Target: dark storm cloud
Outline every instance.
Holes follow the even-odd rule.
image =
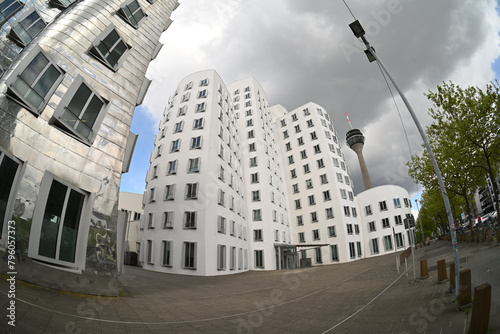
[[[196,27],[201,35],[205,29],[212,31],[210,38],[201,41],[197,52],[185,52],[177,49],[161,52],[166,61],[159,59],[153,67],[160,78],[174,89],[180,79],[192,72],[213,67],[227,83],[250,76],[255,77],[262,85],[271,104],[281,104],[290,111],[310,101],[321,104],[331,115],[340,138],[344,139],[349,127],[344,115],[347,111],[353,125],[366,135],[365,156],[374,186],[391,183],[401,185],[411,192],[417,189],[408,175],[404,163],[409,160],[410,150],[414,153],[421,152],[421,138],[394,88],[404,128],[378,65],[368,62],[360,44],[353,36],[348,25],[354,20],[342,1],[320,0],[313,1],[293,0],[213,1],[185,0],[177,11],[185,10],[175,21],[171,32],[167,31],[165,41],[168,49],[172,31],[179,35],[185,29]],[[494,1],[410,0],[366,1],[346,1],[366,30],[368,38],[410,101],[424,126],[429,124],[427,110],[430,106],[423,94],[444,81],[452,80],[462,85],[482,85],[494,77],[490,65],[499,53],[498,39],[499,21]],[[362,191],[362,182],[355,154],[344,146],[344,151],[357,192]],[[196,42],[186,37],[184,43],[191,51]],[[147,96],[153,105],[156,93],[152,90]],[[203,11],[202,13],[189,13],[187,9]],[[405,129],[409,138],[410,149],[405,136]]]

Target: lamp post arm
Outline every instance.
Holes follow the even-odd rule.
[[[385,66],[376,54],[374,50],[364,38],[365,45],[369,46],[368,51],[376,60],[383,70],[387,75],[400,95],[417,127],[418,130],[424,142],[436,174],[443,198],[448,219],[448,223],[452,240],[455,266],[455,277],[456,287],[459,287],[459,274],[460,270],[458,248],[458,244],[455,231],[451,208],[440,170],[435,159],[432,149],[426,135],[409,102],[394,80]],[[459,288],[456,288],[456,298],[458,299]]]

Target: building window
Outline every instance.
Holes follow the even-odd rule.
[[[8,87],[7,96],[11,98],[36,114],[40,114],[50,98],[63,78],[63,71],[49,59],[41,50],[39,46],[35,46],[27,55],[15,69],[6,81]]]
[[[184,266],[182,266],[186,269],[196,269],[196,249],[197,244],[193,242],[184,242],[184,255],[183,253],[184,261]]]
[[[171,145],[170,152],[175,152],[179,151],[181,142],[181,138],[177,139],[171,142]]]
[[[318,222],[317,212],[311,212],[310,214],[311,218],[311,222],[314,223]]]
[[[340,189],[340,194],[342,199],[347,199],[347,194],[345,189]]]
[[[316,140],[318,138],[316,134],[316,132],[312,132],[311,134],[310,132],[311,140]]]
[[[395,237],[396,247],[399,248],[404,247],[403,236],[402,238],[402,233],[397,233],[396,235],[395,233]]]
[[[369,206],[365,206],[365,216],[368,216],[373,214],[371,207],[371,205],[367,205]]]
[[[372,221],[368,223],[368,228],[370,233],[371,232],[376,231],[376,228],[375,221]]]
[[[5,0],[0,3],[0,22],[2,25],[12,16],[18,11],[21,9],[24,4],[19,1],[15,0]]]
[[[173,263],[172,259],[173,245],[173,241],[164,241],[166,240],[162,241],[163,254],[162,259],[162,265],[164,266],[171,267]]]
[[[378,242],[378,238],[375,238],[370,240],[370,249],[372,254],[378,254],[379,252]]]
[[[184,229],[196,229],[197,217],[197,212],[195,211],[186,211],[184,214]]]
[[[310,169],[308,164],[304,164],[306,165],[303,165],[304,174],[310,173]]]
[[[225,270],[226,268],[226,246],[224,245],[217,245],[217,270]]]
[[[346,217],[350,217],[350,208],[348,206],[344,206],[344,213]]]
[[[321,153],[320,145],[318,144],[313,147],[315,154],[317,154]]]
[[[8,36],[12,39],[18,44],[23,47],[29,44],[37,34],[41,31],[46,27],[46,23],[40,16],[34,8],[29,11],[23,14],[16,21],[12,23],[12,27]],[[0,20],[5,13],[5,9],[2,9],[2,14],[0,14]],[[6,2],[9,3],[9,1],[4,1],[0,6],[3,8]],[[12,9],[12,4],[16,4],[18,2],[10,2],[10,6]]]
[[[255,267],[258,268],[264,268],[264,257],[263,250],[256,250],[254,251],[255,257]]]
[[[319,233],[319,229],[314,229],[316,230],[312,230],[313,236],[313,240],[319,240],[320,238]]]
[[[251,157],[250,160],[250,167],[256,167],[257,165],[257,157]]]
[[[389,234],[388,236],[384,236],[384,247],[385,251],[388,251],[393,249],[392,242],[392,238]]]
[[[198,183],[189,183],[187,184],[186,185],[186,194],[185,199],[197,199],[197,197]]]
[[[322,263],[322,255],[321,248],[317,247],[319,248],[315,248],[315,257],[316,263]]]
[[[128,0],[123,3],[118,11],[119,16],[120,16],[135,28],[138,28],[141,21],[145,19],[146,15],[144,13],[142,9],[136,0]]]
[[[349,242],[350,258],[353,259],[356,257],[355,246],[354,242]]]
[[[260,209],[255,209],[251,212],[253,212],[253,221],[260,221],[262,220],[262,216],[261,211]]]
[[[258,190],[256,191],[252,191],[252,201],[255,202],[260,202],[260,191]]]
[[[403,221],[402,223],[402,219],[401,215],[396,216],[394,217],[395,219],[395,224],[398,225],[402,225]]]
[[[330,193],[328,189],[327,191],[323,191],[323,197],[325,202],[328,201],[332,200],[331,199]]]
[[[339,261],[338,249],[338,245],[330,245],[331,260],[332,262],[337,261]]]
[[[307,157],[306,150],[303,150],[300,152],[301,156],[302,159],[306,159]]]
[[[326,217],[327,219],[331,219],[335,217],[334,216],[333,208],[327,208],[325,209]]]
[[[208,78],[204,78],[206,79],[201,80],[199,85],[200,87],[203,86],[207,86],[209,82]]]
[[[300,138],[297,138],[298,144],[299,146],[304,145],[304,142],[302,137],[298,137]]]
[[[125,43],[120,36],[113,25],[109,25],[93,42],[93,45],[89,51],[92,55],[109,67],[113,70],[116,71],[123,60],[125,55],[130,48],[130,46]]]
[[[331,237],[336,237],[336,231],[335,226],[328,226],[328,236]]]
[[[382,224],[383,228],[388,228],[390,227],[389,218],[383,218],[382,220]]]
[[[298,235],[299,243],[305,243],[305,237],[304,232],[299,232]]]
[[[254,130],[250,130],[252,131],[248,131],[248,136],[246,136],[250,139],[255,137]]]
[[[42,180],[38,199],[33,217],[32,228],[33,235],[30,237],[29,254],[30,257],[41,257],[41,259],[58,264],[64,265],[75,264],[80,251],[84,252],[86,247],[81,242],[82,238],[78,238],[81,233],[85,233],[84,227],[81,221],[90,220],[90,217],[82,218],[87,213],[86,206],[87,208],[88,195],[81,190],[62,181],[57,180],[51,175],[47,173]]]
[[[198,98],[206,98],[207,96],[207,90],[205,89],[203,90],[198,92]]]
[[[379,203],[380,211],[385,211],[387,210],[387,206],[386,201],[382,201],[380,202]]]
[[[187,105],[185,105],[179,108],[177,116],[182,116],[186,114],[187,110]],[[186,95],[189,94],[188,92]]]
[[[197,104],[195,108],[195,113],[204,112],[206,109],[206,103],[204,102]]]
[[[360,233],[359,225],[355,224],[354,226],[355,232],[355,234],[359,235]]]
[[[295,209],[301,209],[301,204],[300,199],[296,199],[295,202]]]
[[[195,173],[200,171],[200,158],[193,158],[188,160],[188,173]]]
[[[218,196],[218,204],[224,207],[225,207],[225,192],[221,189],[219,189]]]
[[[147,227],[149,229],[154,229],[154,218],[155,214],[154,213],[150,213],[148,214]]]
[[[298,226],[302,226],[303,224],[303,218],[301,215],[296,217],[297,224]]]
[[[257,229],[255,230],[254,231],[254,241],[263,241],[263,236],[262,231],[261,229]]]
[[[362,255],[362,253],[361,242],[357,241],[359,242],[356,242],[358,257],[361,257]]]
[[[171,185],[166,185],[165,190],[165,194],[164,199],[167,200],[174,200],[175,190],[175,184],[169,184]]]
[[[174,133],[182,132],[184,123],[184,121],[180,120],[182,121],[177,122],[175,125],[174,129]]]
[[[204,120],[203,118],[199,118],[194,120],[193,129],[202,129],[204,124]]]
[[[314,205],[316,204],[315,201],[314,195],[309,195],[308,197],[309,205]]]
[[[191,144],[190,148],[193,149],[200,149],[201,147],[202,141],[202,137],[200,136],[196,137],[191,138]]]
[[[295,168],[294,170],[293,168],[291,171],[290,169],[291,177],[292,179],[297,177],[296,172]]]
[[[318,159],[317,162],[318,169],[324,168],[325,166],[323,160],[324,159]]]
[[[172,160],[174,161],[169,161],[167,171],[167,175],[171,175],[176,174],[177,166],[177,160]]]
[[[256,151],[256,147],[255,143],[251,143],[250,145],[249,143],[249,150],[250,152],[254,152]]]
[[[104,108],[106,103],[101,97],[94,93],[90,87],[84,82],[82,77],[78,76],[74,81],[61,101],[56,109],[50,122],[55,125],[65,130],[70,132],[80,139],[86,142],[92,142],[96,135],[104,117]]]
[[[352,224],[348,224],[346,225],[347,233],[348,234],[352,235],[353,233],[353,229]]]
[[[308,121],[307,119],[307,123],[308,127],[313,127],[314,125],[313,126],[313,122],[310,118]]]
[[[217,218],[217,220],[218,232],[224,234],[226,233],[226,218],[219,215]]]
[[[258,173],[254,173],[252,174],[251,175],[251,183],[259,183]]]
[[[164,212],[163,219],[163,228],[166,229],[171,229],[173,228],[174,220],[174,212],[172,211],[168,211],[170,212]]]
[[[297,121],[298,119],[296,114],[293,114],[292,117],[292,121]]]
[[[301,132],[300,125],[295,125],[295,131],[296,133],[300,133]]]
[[[149,264],[153,264],[153,240],[147,240],[147,263]]]
[[[288,162],[289,164],[293,164],[294,162],[294,160],[293,155],[289,155],[291,156],[288,156]]]
[[[326,184],[328,183],[327,174],[323,174],[319,176],[321,177],[320,178],[321,184]]]

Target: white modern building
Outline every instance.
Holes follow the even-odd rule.
[[[230,274],[250,270],[273,270],[351,261],[385,252],[371,252],[364,221],[353,193],[353,186],[333,122],[325,109],[314,103],[308,103],[290,112],[280,105],[269,107],[264,90],[254,78],[243,79],[226,85],[213,69],[191,74],[182,80],[166,106],[151,156],[144,197],[143,239],[140,254],[144,269],[169,273],[210,276]],[[371,191],[359,202],[368,205],[382,197],[407,199],[408,195],[402,188],[385,188],[389,193]]]
[[[363,245],[367,252],[367,256],[376,256],[402,250],[410,245],[410,230],[405,230],[404,220],[411,216],[411,202],[408,193],[404,188],[393,185],[384,185],[366,190],[356,196],[360,210],[359,217],[363,232]]]
[[[126,264],[130,264],[130,258],[127,262],[127,254],[135,253],[134,258],[140,253],[140,246],[142,239],[141,220],[143,213],[143,208],[142,201],[143,195],[129,192],[119,192],[118,209],[125,214],[124,220],[126,221],[126,229],[124,233],[124,251],[126,255]]]
[[[302,264],[310,259],[314,265],[328,264],[335,262],[345,262],[360,258],[363,254],[361,244],[362,240],[360,227],[357,218],[357,209],[355,204],[351,181],[333,124],[327,112],[320,106],[314,103],[309,103],[277,118],[275,129],[280,143],[287,187],[287,198],[292,226],[292,242],[299,247]]]

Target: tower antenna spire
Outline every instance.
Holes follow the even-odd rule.
[[[348,122],[349,124],[350,129],[352,130],[353,128],[349,118],[347,112],[345,114]]]

